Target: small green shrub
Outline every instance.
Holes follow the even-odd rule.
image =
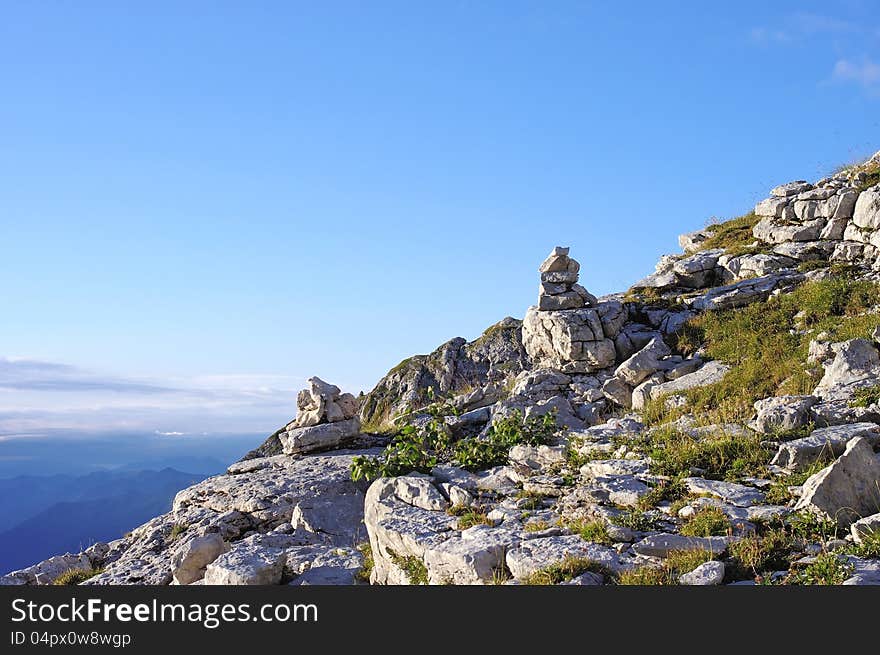
[[[854,398],[850,403],[850,407],[867,407],[876,404],[880,401],[880,385],[876,385],[857,389],[854,393]]]
[[[838,525],[836,521],[818,515],[808,511],[803,511],[792,515],[789,519],[789,526],[793,535],[808,541],[817,542],[824,542],[838,537]]]
[[[523,529],[527,532],[540,532],[545,530],[549,528],[550,524],[543,520],[536,520],[525,524]]]
[[[542,508],[544,500],[549,496],[540,492],[528,490],[520,490],[515,497],[525,502],[520,503],[522,509],[531,510]]]
[[[730,556],[727,577],[732,580],[761,577],[770,572],[789,568],[789,559],[795,547],[792,535],[781,528],[774,528],[765,531],[761,534],[755,533],[748,534],[730,544],[728,550]]]
[[[692,571],[702,564],[713,559],[712,552],[701,550],[692,550],[688,551],[674,551],[669,554],[660,565],[646,565],[623,571],[619,575],[617,584],[632,586],[669,586],[679,584],[678,580],[681,575]]]
[[[788,583],[800,585],[839,585],[852,575],[853,567],[840,555],[833,553],[821,553],[816,557],[814,562],[789,576]]]
[[[568,529],[577,534],[585,541],[597,544],[606,545],[610,546],[613,542],[609,535],[607,525],[603,520],[580,520],[578,521],[569,521],[565,525]]]
[[[169,536],[169,540],[175,540],[187,530],[188,526],[183,524],[175,523],[172,527]]]
[[[369,584],[372,571],[374,567],[374,560],[370,543],[369,542],[365,542],[358,545],[357,549],[363,556],[363,564],[356,574],[356,580],[363,583]]]
[[[656,527],[656,521],[645,512],[636,508],[629,508],[611,520],[616,525],[628,528],[632,530],[642,532],[652,530]]]
[[[604,566],[587,558],[567,556],[564,560],[532,573],[522,579],[522,583],[526,585],[553,585],[569,581],[586,572],[592,572],[601,574],[607,578],[613,579],[615,575]]]
[[[478,524],[489,525],[493,525],[493,521],[489,519],[486,513],[477,508],[461,505],[454,505],[447,509],[447,514],[458,517],[457,526],[458,530],[465,530]]]
[[[880,558],[880,531],[861,535],[861,542],[850,547],[849,552],[854,555],[864,558],[871,558],[873,559]]]
[[[409,581],[413,585],[429,585],[428,571],[423,562],[418,558],[414,556],[401,556],[389,549],[388,553],[393,563],[403,571]]]
[[[681,478],[676,478],[669,480],[663,480],[651,488],[646,494],[639,498],[638,507],[645,510],[653,508],[662,502],[675,502],[685,497],[688,493],[686,486]]]
[[[686,536],[699,537],[722,536],[728,535],[731,530],[731,523],[727,516],[719,509],[715,507],[704,507],[699,509],[682,524],[680,528],[680,533]]]
[[[71,569],[61,574],[53,581],[53,585],[64,586],[68,586],[77,585],[89,579],[98,575],[105,570],[102,568],[94,568],[90,569]]]

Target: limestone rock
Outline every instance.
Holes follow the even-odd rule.
[[[715,555],[721,555],[727,548],[727,539],[723,537],[690,537],[678,534],[666,533],[661,533],[646,537],[633,545],[633,551],[637,554],[645,556],[664,558],[674,551],[705,551]]]
[[[758,414],[752,426],[757,432],[768,433],[779,431],[792,431],[806,426],[811,420],[810,410],[819,400],[814,396],[805,396],[786,396],[772,397],[757,401],[754,406]]]
[[[861,228],[876,230],[880,227],[880,185],[876,185],[864,191],[859,195],[854,207],[852,219],[853,224]]]
[[[877,484],[880,479],[880,460],[874,453],[869,441],[861,436],[849,441],[844,452],[834,463],[810,477],[803,485],[803,492],[795,507],[796,510],[806,509],[829,517],[835,520],[843,527],[847,527],[861,517],[873,514],[880,505],[880,489]]]
[[[654,373],[661,367],[660,360],[671,354],[671,350],[661,338],[655,337],[646,346],[619,365],[615,372],[615,376],[631,386],[635,386]]]
[[[724,578],[725,572],[725,566],[723,562],[717,561],[709,561],[700,565],[689,573],[684,574],[679,577],[679,583],[683,585],[696,586],[711,586],[721,584]]]
[[[509,550],[506,555],[507,567],[516,579],[522,579],[535,572],[563,561],[568,557],[587,558],[614,571],[620,569],[620,562],[617,554],[613,549],[599,545],[586,542],[577,535],[555,536],[525,540]]]
[[[865,537],[871,535],[875,536],[880,534],[880,512],[857,520],[849,527],[854,540],[858,543],[863,543]]]
[[[185,543],[174,555],[171,562],[173,579],[178,585],[187,585],[203,577],[207,566],[228,549],[227,545],[218,533],[210,533]]]
[[[294,428],[278,434],[284,454],[298,454],[331,449],[344,445],[360,434],[360,418],[356,416],[347,420],[319,424],[308,427]]]
[[[858,437],[863,437],[868,440],[870,444],[874,445],[880,442],[880,426],[874,423],[856,423],[816,429],[807,437],[791,441],[781,444],[771,464],[787,468],[793,471],[800,471],[805,469],[823,456],[830,457],[836,457],[841,455],[850,441]]]

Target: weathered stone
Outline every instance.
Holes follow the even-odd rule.
[[[742,307],[757,301],[765,300],[776,289],[792,287],[804,279],[803,274],[784,271],[753,279],[746,280],[714,288],[690,301],[691,307],[699,311],[728,309]]]
[[[858,543],[863,543],[866,536],[880,536],[880,512],[857,520],[849,527],[854,540]]]
[[[615,376],[631,386],[636,386],[660,368],[660,359],[669,355],[671,351],[662,338],[657,337],[651,340],[646,346],[622,363],[615,371]]]
[[[557,536],[525,540],[506,552],[506,565],[516,579],[522,579],[537,571],[561,562],[568,557],[587,558],[614,571],[620,569],[620,563],[616,552],[610,548],[586,542],[577,535]]]
[[[805,191],[809,190],[814,187],[807,182],[802,180],[798,180],[775,187],[771,191],[771,196],[776,197],[783,197],[794,196]]]
[[[850,398],[855,387],[876,384],[876,380],[880,375],[880,357],[874,344],[866,339],[855,339],[832,346],[836,353],[834,359],[825,369],[824,375],[813,394],[827,400],[842,398]]]
[[[699,252],[675,262],[672,269],[676,276],[678,285],[689,288],[700,288],[705,286],[713,280],[715,267],[719,257],[725,252],[721,248]]]
[[[726,502],[739,507],[746,507],[763,502],[765,494],[757,489],[743,485],[729,482],[692,477],[683,479],[690,493],[701,494],[708,494],[719,498]]]
[[[690,537],[678,534],[662,533],[646,537],[633,545],[632,549],[637,554],[644,556],[666,558],[671,552],[682,551],[705,551],[715,555],[721,555],[727,548],[727,540],[723,537]]]
[[[623,407],[628,408],[632,407],[632,391],[629,386],[617,377],[611,377],[602,385],[602,393],[611,401]]]
[[[689,573],[684,574],[679,577],[679,583],[683,585],[696,586],[711,586],[721,584],[724,578],[725,572],[725,566],[723,562],[717,561],[709,561],[700,565]]]
[[[360,434],[360,419],[356,416],[351,419],[315,425],[310,427],[294,428],[278,434],[285,454],[295,454],[326,450],[344,445]]]
[[[861,228],[872,230],[877,230],[880,226],[880,185],[876,185],[864,191],[859,195],[854,207],[852,219],[853,224]]]
[[[701,230],[679,235],[678,240],[679,246],[687,253],[691,253],[697,251],[701,246],[713,233],[710,227],[704,230]]]
[[[781,217],[784,209],[789,201],[787,197],[772,197],[755,204],[754,213],[758,216],[767,216],[775,218]]]
[[[803,492],[795,507],[796,510],[806,509],[816,513],[825,515],[835,520],[843,527],[847,527],[860,518],[874,513],[880,505],[880,460],[874,453],[869,441],[861,436],[848,442],[844,452],[834,463],[809,478],[803,485]]]
[[[781,444],[771,464],[787,468],[793,471],[801,471],[807,469],[810,465],[824,457],[837,457],[844,452],[849,441],[858,437],[865,437],[873,446],[880,441],[880,426],[874,423],[857,423],[827,427],[814,430],[808,437],[798,439]]]
[[[282,546],[288,539],[274,539],[269,535],[255,535],[234,544],[231,549],[207,565],[204,576],[204,585],[274,585],[280,583],[286,558],[285,552]]]
[[[171,562],[173,579],[178,585],[187,585],[203,577],[207,566],[215,560],[229,548],[218,533],[210,533],[185,543],[174,555]]]
[[[780,244],[774,247],[773,251],[778,255],[788,258],[789,260],[806,261],[827,261],[837,244],[830,241],[818,241],[809,241],[789,242]]]
[[[674,380],[656,385],[650,388],[649,395],[650,399],[657,399],[665,395],[680,393],[687,390],[716,383],[722,379],[730,369],[729,365],[714,360],[707,363],[695,372],[684,375]],[[637,410],[634,391],[633,408]]]
[[[588,308],[560,311],[540,311],[533,306],[527,311],[523,324],[523,343],[527,352],[532,358],[536,365],[574,372],[588,372],[606,368],[615,362],[616,355],[614,342],[605,338],[598,312],[593,308]]]
[[[752,425],[755,430],[762,433],[783,432],[797,430],[807,425],[811,420],[810,408],[819,401],[815,396],[790,396],[771,397],[758,401],[753,405],[757,412],[757,416]]]

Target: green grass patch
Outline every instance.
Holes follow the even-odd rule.
[[[52,585],[65,586],[70,586],[77,585],[89,579],[98,575],[104,571],[104,568],[94,568],[90,569],[71,569],[61,574],[53,581]]]
[[[564,560],[534,572],[523,578],[522,583],[526,585],[554,585],[569,581],[587,572],[599,573],[607,578],[613,579],[615,575],[604,566],[587,558],[567,556]]]
[[[524,530],[531,533],[536,532],[540,532],[548,529],[550,525],[547,521],[541,520],[535,520],[524,525]]]
[[[566,522],[565,527],[577,534],[585,541],[608,546],[612,545],[613,541],[609,535],[607,525],[604,520],[579,520]]]
[[[654,508],[662,502],[675,502],[680,500],[687,496],[688,492],[686,487],[681,478],[672,478],[674,479],[660,481],[638,500],[638,508],[644,510]]]
[[[675,347],[685,354],[704,344],[707,357],[729,364],[732,368],[719,383],[685,391],[686,407],[668,410],[660,400],[652,402],[644,413],[645,420],[652,424],[665,422],[687,412],[696,413],[712,423],[741,422],[751,418],[755,400],[777,395],[810,393],[818,382],[822,368],[806,363],[809,342],[814,334],[825,330],[836,341],[869,336],[878,323],[878,315],[870,313],[880,301],[880,285],[845,275],[838,275],[824,280],[805,283],[793,291],[739,309],[704,312],[690,320],[677,337]]]
[[[754,579],[764,577],[775,570],[784,570],[789,568],[789,561],[795,546],[793,535],[780,526],[757,533],[750,533],[729,545],[728,550],[730,558],[727,564],[726,578],[730,580]]]
[[[678,580],[681,575],[692,571],[703,563],[714,559],[710,551],[696,550],[689,551],[672,551],[659,566],[647,565],[622,571],[619,575],[617,584],[631,586],[670,586],[679,584]]]
[[[628,509],[612,519],[611,520],[615,525],[628,528],[632,530],[642,532],[652,530],[657,527],[657,522],[651,516],[641,509],[635,508],[628,508]]]
[[[356,580],[362,583],[369,584],[374,565],[374,560],[370,543],[369,542],[365,542],[358,545],[357,550],[363,555],[363,562],[362,566],[355,575]]]
[[[494,525],[493,521],[489,519],[486,513],[479,509],[463,505],[454,505],[447,509],[447,514],[458,517],[457,525],[457,529],[461,530],[465,530],[476,525]]]
[[[752,211],[742,216],[708,226],[705,228],[714,234],[700,244],[700,250],[723,249],[730,254],[744,254],[755,240],[752,232],[759,219]]]
[[[680,528],[680,534],[687,536],[698,537],[725,536],[729,534],[732,528],[730,521],[724,512],[715,507],[704,507],[699,509],[691,516],[684,521]]]
[[[411,585],[425,585],[429,584],[428,573],[427,569],[422,561],[418,558],[414,556],[401,556],[389,549],[388,552],[391,559],[394,564],[403,571]]]
[[[850,553],[859,557],[874,559],[880,558],[880,531],[861,535],[861,543],[855,544],[848,549]]]
[[[690,475],[693,467],[704,471],[703,476],[712,479],[737,479],[747,475],[756,475],[762,472],[772,455],[771,449],[761,443],[761,435],[753,434],[735,436],[720,432],[696,437],[671,427],[661,427],[653,431],[649,454],[652,460],[651,471],[656,474],[674,477],[684,477]]]
[[[854,394],[854,398],[850,403],[850,407],[867,407],[880,402],[880,385],[875,385],[873,386],[857,389]]]
[[[833,553],[821,553],[816,557],[814,562],[789,576],[787,582],[791,584],[804,585],[839,585],[852,575],[853,567],[840,555]]]
[[[176,523],[172,527],[169,536],[169,540],[173,541],[180,537],[183,533],[187,530],[188,526],[184,524]]]

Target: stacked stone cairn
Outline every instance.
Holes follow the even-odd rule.
[[[556,246],[539,268],[541,276],[538,309],[544,311],[575,309],[594,306],[597,299],[582,286],[578,284],[580,264],[569,256],[569,248]]]
[[[357,414],[359,404],[351,393],[341,393],[339,387],[325,382],[316,376],[308,380],[309,387],[299,392],[297,399],[298,413],[295,419],[278,435],[285,454],[295,454],[337,447],[352,439],[360,434],[360,420]]]

